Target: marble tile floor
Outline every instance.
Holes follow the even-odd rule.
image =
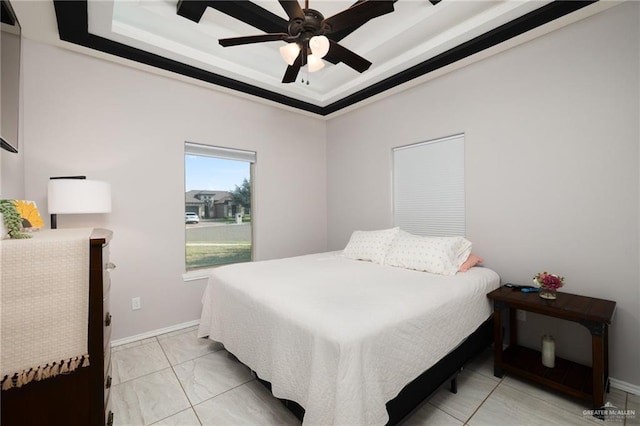
[[[112,348],[112,374],[111,407],[115,414],[114,426],[171,425],[175,426],[244,425],[300,425],[299,421],[257,381],[248,368],[241,364],[218,343],[196,337],[196,328],[194,327]],[[602,421],[582,413],[587,407],[581,402],[507,375],[500,380],[492,375],[492,352],[488,350],[469,363],[458,377],[458,394],[451,394],[445,385],[403,422],[404,426],[432,425],[447,426],[589,425],[599,424],[623,426],[640,425],[640,397],[612,388],[607,400],[620,410],[636,410],[636,417],[612,418]]]

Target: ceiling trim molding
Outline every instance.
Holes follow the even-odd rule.
[[[594,3],[599,0],[585,1],[569,1],[557,0],[498,27],[405,70],[335,102],[323,108],[324,114],[330,114],[417,78],[495,46],[499,44],[580,9]]]
[[[11,5],[8,0],[0,0],[0,19],[2,23],[12,26],[15,26],[17,21],[15,14]]]
[[[321,107],[227,77],[176,61],[89,33],[88,28],[88,13],[86,0],[73,1],[67,0],[54,0],[54,4],[58,26],[59,35],[61,40],[148,65],[207,82],[215,85],[249,94],[294,108],[317,114],[324,115]]]
[[[575,1],[557,0],[510,22],[502,25],[458,46],[330,104],[324,107],[305,102],[246,83],[138,49],[88,33],[88,21],[87,0],[54,0],[55,9],[60,39],[72,43],[200,80],[229,89],[255,96],[293,108],[324,116],[331,114],[429,73],[487,49],[596,2],[599,0]]]

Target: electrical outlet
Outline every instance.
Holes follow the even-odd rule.
[[[525,322],[526,320],[526,311],[521,310],[517,310],[517,320],[520,321]]]
[[[136,297],[131,299],[131,304],[132,310],[137,310],[141,309],[141,301],[140,297]]]

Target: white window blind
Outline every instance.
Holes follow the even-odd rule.
[[[190,155],[206,156],[233,160],[244,161],[252,163],[256,163],[256,153],[252,151],[248,151],[198,144],[190,142],[185,142],[185,154]]]
[[[396,148],[393,149],[393,177],[394,223],[406,231],[419,235],[444,236],[465,235],[464,157],[464,134],[453,136]]]

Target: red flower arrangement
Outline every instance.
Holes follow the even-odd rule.
[[[533,279],[534,284],[538,287],[549,290],[556,291],[563,286],[564,281],[564,277],[554,274],[550,274],[546,272],[536,274]]]

